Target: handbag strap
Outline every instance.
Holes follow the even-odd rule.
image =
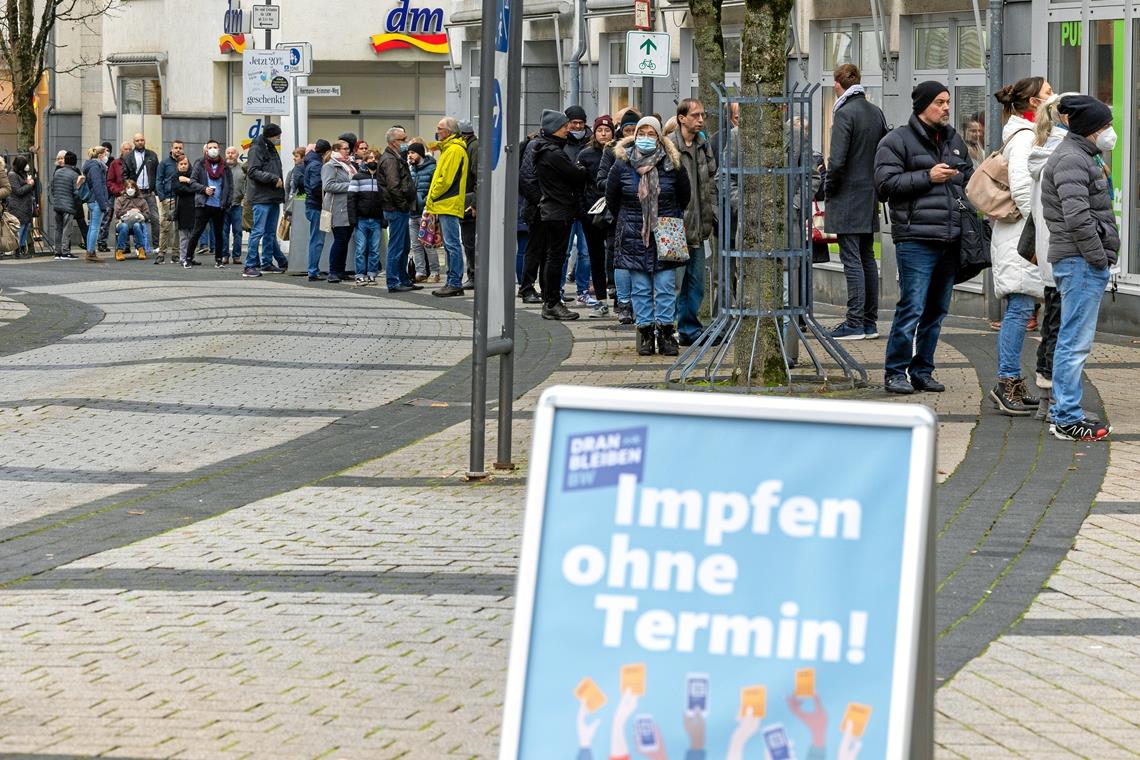
[[[990,158],[999,154],[1003,154],[1005,149],[1015,136],[1021,132],[1026,131],[1034,131],[1030,128],[1024,127],[1016,130],[1009,138],[1004,141],[998,150],[990,154]]]

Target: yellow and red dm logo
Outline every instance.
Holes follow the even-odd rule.
[[[447,54],[449,49],[448,36],[443,27],[444,19],[444,12],[442,8],[410,8],[410,0],[400,0],[396,7],[390,11],[386,19],[385,32],[371,36],[371,44],[376,54],[395,49],[416,48],[430,54]]]
[[[437,34],[415,34],[411,35],[400,33],[386,33],[371,36],[371,43],[376,53],[382,53],[388,50],[414,47],[432,54],[447,54],[449,49],[448,38],[445,33]]]
[[[224,34],[219,37],[219,49],[221,53],[229,53],[242,54],[246,46],[246,38],[244,34]]]

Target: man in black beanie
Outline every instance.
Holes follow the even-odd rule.
[[[875,156],[875,186],[880,198],[888,201],[899,279],[900,293],[886,347],[885,388],[889,393],[910,394],[916,391],[941,392],[946,388],[933,378],[934,356],[943,319],[947,315],[959,259],[961,213],[975,213],[965,205],[965,186],[974,170],[965,143],[950,125],[950,90],[940,82],[924,81],[912,90],[913,113],[907,124],[891,131],[880,143]]]
[[[282,166],[278,148],[280,143],[281,127],[276,124],[269,124],[251,146],[248,154],[246,195],[253,209],[253,223],[249,239],[243,277],[250,278],[260,277],[262,273],[260,262],[283,258],[277,243],[276,233],[281,207],[285,197]],[[283,271],[270,264],[270,271]],[[263,245],[265,252],[263,256],[261,249]]]
[[[1101,301],[1120,247],[1120,239],[1113,204],[1112,180],[1102,154],[1114,150],[1117,140],[1110,107],[1092,97],[1079,95],[1063,97],[1057,111],[1068,117],[1069,132],[1055,150],[1042,172],[1041,191],[1043,215],[1050,233],[1048,257],[1061,299],[1061,319],[1054,355],[1051,418],[1053,436],[1063,440],[1098,441],[1107,437],[1112,430],[1083,412],[1081,374],[1094,339]]]

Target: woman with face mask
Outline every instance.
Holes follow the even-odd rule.
[[[355,229],[355,286],[376,285],[380,267],[380,251],[382,243],[382,230],[386,226],[383,204],[384,183],[380,171],[377,152],[368,150],[361,170],[352,179],[348,196],[348,217],[350,225]]]
[[[630,271],[632,303],[637,329],[637,351],[642,356],[654,355],[655,347],[664,355],[674,356],[679,354],[674,322],[676,301],[675,269],[684,263],[659,261],[654,233],[661,217],[681,218],[689,202],[691,189],[687,174],[682,168],[680,154],[671,141],[661,139],[661,123],[650,115],[637,123],[634,137],[624,138],[614,149],[615,160],[607,179],[606,201],[616,220],[615,268]]]
[[[333,242],[329,255],[329,273],[326,281],[330,284],[337,284],[344,278],[348,244],[352,232],[352,228],[349,217],[348,205],[351,182],[356,173],[355,168],[351,162],[351,150],[348,142],[339,140],[333,144],[328,159],[321,169],[322,191],[322,217],[328,216],[333,236]]]
[[[234,183],[232,171],[223,158],[219,144],[212,140],[205,144],[203,157],[194,164],[191,176],[195,183],[202,186],[202,190],[195,196],[195,222],[190,241],[190,250],[196,250],[200,238],[208,225],[212,230],[212,243],[216,269],[224,269],[223,256],[224,252],[223,223],[226,212],[232,204],[234,192]],[[193,266],[192,262],[185,266]]]
[[[1069,132],[1059,143],[1042,174],[1042,212],[1050,234],[1048,256],[1061,298],[1061,316],[1055,351],[1052,379],[1051,433],[1061,440],[1099,441],[1107,437],[1112,430],[1084,412],[1081,405],[1082,395],[1081,375],[1093,342],[1101,301],[1120,247],[1120,238],[1113,203],[1114,190],[1103,154],[1117,147],[1111,108],[1088,95],[1062,97],[1058,112],[1068,117]]]
[[[116,223],[117,243],[114,257],[118,261],[124,261],[129,236],[133,234],[136,244],[137,259],[145,260],[150,251],[149,236],[149,208],[146,200],[142,198],[133,180],[125,180],[123,193],[115,200],[113,214]]]
[[[1035,303],[1043,297],[1044,286],[1037,265],[1018,254],[1018,245],[1027,220],[1032,214],[1032,179],[1028,166],[1029,156],[1036,141],[1035,121],[1037,108],[1053,94],[1050,84],[1042,77],[1027,77],[998,91],[993,97],[1002,104],[1005,120],[1002,152],[1007,161],[1010,192],[1020,214],[1015,221],[994,220],[991,244],[993,285],[996,297],[1006,299],[1006,308],[997,338],[998,367],[997,380],[989,395],[999,412],[1012,416],[1028,416],[1036,411],[1040,399],[1031,395],[1022,374],[1021,359],[1027,324],[1033,315]]]
[[[603,195],[593,180],[597,175],[606,146],[613,142],[614,126],[612,118],[607,114],[596,118],[593,125],[593,134],[587,146],[579,153],[577,162],[588,171],[591,181],[586,182],[584,195],[582,228],[586,241],[589,255],[590,271],[594,295],[597,301],[589,317],[602,317],[610,312],[606,303],[608,282],[606,267],[605,239],[606,233],[602,228],[595,225],[586,213]]]

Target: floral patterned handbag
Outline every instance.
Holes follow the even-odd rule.
[[[654,237],[657,248],[657,258],[659,262],[678,263],[685,263],[689,261],[689,252],[684,225],[683,218],[660,216],[654,231]]]

